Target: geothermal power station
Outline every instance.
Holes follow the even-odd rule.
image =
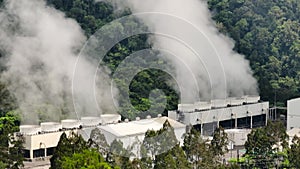
[[[120,114],[104,114],[97,117],[81,117],[80,120],[74,119],[66,119],[59,122],[44,122],[39,125],[20,125],[20,131],[14,135],[23,136],[25,140],[24,147],[25,151],[24,155],[26,159],[31,161],[41,159],[49,158],[53,153],[59,141],[61,134],[65,132],[67,136],[72,132],[79,134],[86,140],[90,139],[90,134],[93,129],[98,128],[104,135],[108,144],[116,139],[122,141],[125,148],[138,141],[143,142],[145,132],[150,129],[158,130],[162,127],[164,122],[168,120],[173,128],[176,136],[180,143],[183,144],[183,135],[189,130],[191,125],[195,126],[201,133],[202,137],[210,138],[215,128],[221,125],[228,134],[230,141],[229,149],[233,149],[243,145],[247,139],[247,134],[251,132],[251,128],[265,126],[269,117],[269,102],[261,101],[259,96],[245,96],[240,98],[229,98],[225,100],[213,100],[209,102],[199,102],[192,104],[178,104],[178,110],[168,111],[168,117],[162,116],[153,117],[147,116],[144,120],[138,117],[134,120],[130,121],[126,119],[122,122]],[[291,119],[287,125],[297,127],[292,118],[289,118],[289,114],[297,114],[291,111],[295,108],[290,108],[288,114],[288,119]],[[300,99],[294,101],[290,101],[289,104],[299,105]]]
[[[267,121],[271,116],[272,113],[269,108],[269,102],[261,101],[259,96],[245,96],[240,98],[229,98],[225,100],[213,100],[210,102],[199,102],[192,104],[178,104],[178,110],[168,111],[168,117],[159,115],[156,117],[147,116],[144,120],[138,117],[132,121],[126,119],[122,122],[120,114],[104,114],[97,117],[81,117],[80,120],[74,119],[66,119],[59,122],[44,122],[39,125],[21,125],[19,132],[15,133],[16,136],[23,136],[25,140],[24,147],[25,155],[25,159],[32,161],[50,158],[57,145],[61,135],[65,132],[68,137],[72,131],[73,132],[81,135],[86,140],[90,139],[90,134],[93,129],[98,128],[103,133],[108,144],[112,142],[116,139],[122,141],[125,148],[135,143],[143,141],[145,132],[150,129],[159,130],[167,119],[174,129],[174,131],[177,139],[183,144],[183,135],[189,130],[191,125],[195,126],[201,133],[204,138],[210,139],[215,127],[222,126],[228,134],[229,140],[228,148],[232,150],[238,147],[242,147],[247,139],[247,134],[251,133],[251,128],[259,127],[266,125]],[[287,123],[287,127],[288,133],[293,137],[297,131],[293,131],[300,127],[298,122],[299,116],[297,112],[300,108],[300,99],[288,100]]]

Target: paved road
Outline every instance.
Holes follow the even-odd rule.
[[[49,169],[50,167],[50,161],[46,160],[44,161],[40,161],[28,162],[24,162],[24,168],[27,169]]]

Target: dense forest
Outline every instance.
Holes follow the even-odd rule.
[[[255,76],[259,83],[260,94],[263,100],[269,100],[272,104],[276,98],[277,105],[284,105],[287,99],[293,98],[299,96],[300,60],[299,15],[299,3],[295,0],[291,0],[284,2],[275,0],[266,2],[262,1],[238,0],[229,1],[225,0],[220,1],[212,0],[208,1],[209,8],[220,32],[231,37],[235,40],[235,50],[239,53],[244,54],[249,61]],[[75,19],[80,25],[88,38],[97,30],[107,23],[113,20],[131,14],[130,9],[126,9],[115,11],[113,5],[107,2],[96,2],[92,0],[85,1],[79,0],[74,1],[70,0],[47,0],[48,4],[64,12],[66,16]],[[130,102],[137,110],[144,111],[144,114],[138,114],[142,117],[149,113],[156,116],[155,112],[147,112],[150,106],[149,93],[154,89],[161,89],[167,96],[167,106],[164,113],[172,109],[176,109],[179,98],[179,93],[174,90],[167,82],[172,81],[171,77],[163,71],[157,70],[146,70],[139,73],[133,80],[130,85]],[[113,47],[104,59],[105,65],[110,68],[112,74],[125,57],[136,51],[147,48],[152,45],[147,41],[148,35],[144,34],[128,38],[122,41]],[[2,117],[6,112],[17,109],[14,97],[9,93],[4,84],[0,84],[0,91],[1,95],[0,108]],[[126,118],[132,119],[136,116],[135,112],[127,112],[130,105],[121,105],[120,113]],[[122,94],[122,87],[124,82],[120,81],[118,85]],[[156,103],[159,103],[162,98],[157,98]],[[138,21],[132,21],[133,23],[141,25]],[[156,60],[153,60],[154,63],[160,63]],[[2,70],[6,68],[2,66]]]
[[[300,4],[298,0],[288,0],[284,1],[278,0],[272,0],[268,1],[258,0],[254,1],[250,0],[208,0],[209,7],[212,12],[213,17],[220,32],[229,36],[235,40],[235,50],[240,53],[245,55],[250,62],[253,71],[259,83],[260,94],[263,100],[269,100],[272,104],[276,98],[280,105],[284,105],[287,99],[293,98],[299,96],[300,90],[299,81],[300,83]]]

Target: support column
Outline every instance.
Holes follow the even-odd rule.
[[[203,123],[201,121],[200,128],[200,135],[203,136]]]
[[[238,120],[236,114],[235,115],[235,129],[239,128],[238,127]]]
[[[30,160],[33,160],[33,149],[31,149],[29,150],[30,154]]]
[[[268,117],[267,119],[268,115],[268,110],[267,108],[265,115],[266,113],[266,117],[265,120],[266,118],[265,125],[267,126]]]
[[[253,117],[251,113],[250,118],[250,127],[252,130],[253,126]]]

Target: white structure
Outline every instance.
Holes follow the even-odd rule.
[[[121,121],[121,115],[117,114],[103,114],[101,115],[100,116],[102,125],[103,124],[108,124],[117,123]]]
[[[239,98],[229,98],[225,100],[212,100],[210,103],[206,101],[206,104],[190,104],[178,105],[178,111],[168,111],[168,117],[181,122],[187,125],[201,125],[201,132],[202,134],[203,124],[215,124],[215,127],[219,126],[220,122],[232,120],[235,122],[233,128],[238,128],[238,119],[245,118],[249,118],[250,127],[251,129],[256,121],[253,121],[253,117],[257,116],[261,116],[265,118],[264,124],[266,124],[267,116],[269,108],[269,102],[259,102],[260,96],[246,96]]]
[[[21,125],[20,128],[20,133],[25,134],[31,135],[35,134],[39,134],[37,133],[41,132],[41,127],[37,125]]]
[[[88,126],[96,126],[102,123],[100,122],[102,121],[100,117],[82,117],[81,120],[81,124],[83,127]]]
[[[292,143],[292,139],[293,141],[294,136],[300,137],[300,128],[294,128],[292,129],[287,131],[287,133],[289,137],[289,145],[293,144]]]
[[[72,130],[60,131],[58,130],[61,130],[61,124],[52,122],[48,122],[46,123],[41,123],[41,127],[35,126],[21,125],[20,128],[20,132],[14,134],[16,135],[20,134],[24,137],[24,141],[25,141],[23,145],[25,154],[24,155],[26,159],[32,160],[38,158],[44,158],[49,156],[53,154],[54,150],[54,149],[57,145],[61,135],[64,131],[68,136],[70,134]],[[76,132],[76,130],[73,131]]]
[[[63,120],[61,121],[62,127],[62,128],[67,129],[79,128],[81,124],[82,123],[78,120],[74,119],[65,119],[67,120]]]
[[[53,122],[44,122],[39,125],[20,125],[20,132],[15,133],[15,135],[22,135],[25,140],[24,146],[25,158],[31,160],[48,157],[52,155],[58,143],[61,136],[64,132],[69,136],[72,131],[79,134],[83,136],[84,139],[88,140],[91,132],[94,128],[98,127],[102,132],[107,140],[109,144],[115,139],[119,139],[124,143],[124,147],[131,145],[138,138],[140,142],[142,142],[146,131],[151,129],[158,130],[162,128],[165,121],[168,120],[171,125],[174,129],[177,139],[183,144],[183,135],[186,131],[186,126],[178,122],[167,117],[163,117],[160,115],[156,118],[149,117],[145,119],[139,119],[138,117],[136,121],[131,121],[127,120],[124,122],[120,122],[122,116],[114,114],[106,114],[99,117],[82,117],[81,120],[72,119],[62,120],[61,123]]]
[[[126,147],[137,141],[136,138],[137,138],[142,142],[144,138],[144,136],[147,130],[158,130],[162,128],[165,121],[167,120],[174,129],[175,134],[177,139],[181,142],[182,145],[183,141],[183,135],[186,131],[186,125],[183,124],[171,119],[167,117],[159,117],[155,118],[147,119],[142,119],[138,121],[131,121],[126,123],[126,122],[116,124],[104,125],[98,126],[98,127],[105,136],[106,139],[109,145],[113,140],[117,139],[120,140],[124,143],[124,147]]]
[[[228,129],[224,131],[228,134],[229,144],[231,146],[227,147],[230,149],[234,149],[234,147],[239,146],[244,146],[244,145],[247,140],[247,136],[251,131],[251,129]]]
[[[54,122],[44,122],[40,124],[41,128],[41,132],[55,132],[60,130],[61,128],[62,130],[62,125],[60,123]]]
[[[289,100],[287,102],[287,130],[289,130],[295,128],[300,128],[300,98],[295,99]]]
[[[118,114],[104,114],[99,117],[82,117],[81,120],[71,119],[61,120],[61,123],[53,122],[44,122],[39,125],[21,125],[19,132],[15,133],[15,135],[22,135],[25,140],[24,146],[25,158],[31,160],[38,158],[44,158],[52,155],[54,150],[57,145],[61,135],[64,131],[68,135],[73,131],[76,133],[81,133],[82,128],[92,129],[90,127],[94,127],[104,124],[112,124],[117,123],[121,120],[121,116]]]
[[[186,125],[183,124],[167,117],[159,116],[157,118],[153,118],[139,119],[135,121],[129,121],[127,120],[123,122],[119,123],[112,124],[102,125],[97,126],[104,135],[108,144],[111,144],[114,140],[118,140],[122,141],[124,149],[130,146],[134,146],[132,153],[139,157],[139,145],[144,141],[145,133],[149,130],[158,130],[162,128],[166,120],[167,120],[174,129],[174,132],[178,141],[183,144],[184,135],[186,132]],[[82,128],[79,132],[85,140],[89,139],[91,131],[95,128],[93,127],[88,127],[86,128]]]

